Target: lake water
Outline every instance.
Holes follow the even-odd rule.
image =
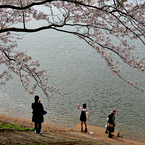
[[[37,89],[35,95],[38,94],[44,106],[49,108],[48,113],[45,117],[45,122],[62,126],[73,127],[81,121],[79,121],[80,111],[77,107],[78,102],[81,104],[86,103],[90,116],[87,122],[90,125],[98,126],[104,128],[106,123],[105,121],[107,116],[113,109],[117,109],[116,120],[116,130],[120,131],[124,138],[126,138],[144,141],[145,135],[145,127],[144,122],[145,110],[144,106],[145,102],[145,94],[140,93],[139,91],[127,84],[116,76],[111,74],[110,70],[106,67],[106,63],[95,50],[90,47],[83,41],[72,35],[61,33],[51,30],[43,31],[31,34],[25,34],[24,39],[20,41],[17,49],[25,51],[35,59],[40,60],[41,68],[46,68],[49,78],[49,84],[60,89],[64,95],[64,97],[57,95],[48,101],[46,97],[40,89]],[[18,77],[16,77],[5,85],[0,87],[0,113],[23,118],[31,119],[32,113],[31,104],[34,99],[34,95],[29,95],[24,89],[21,84]],[[123,75],[125,78],[138,80],[142,87],[145,83],[143,74],[133,69],[126,65],[122,65]],[[136,41],[138,48],[137,55],[143,56],[144,52],[144,47],[140,43]],[[33,22],[30,26],[34,26]]]

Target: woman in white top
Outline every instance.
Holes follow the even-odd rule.
[[[87,126],[86,119],[87,121],[86,117],[86,113],[87,109],[86,108],[86,104],[83,104],[82,108],[81,106],[80,108],[80,104],[78,104],[78,109],[82,110],[81,111],[80,119],[81,123],[81,131],[83,132],[83,122],[85,125],[85,131],[84,132],[87,132]]]

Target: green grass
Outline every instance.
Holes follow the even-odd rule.
[[[0,129],[11,130],[11,129],[14,130],[18,130],[22,131],[27,130],[34,131],[34,129],[32,128],[26,128],[17,126],[17,124],[11,123],[4,125],[1,121],[0,124]]]

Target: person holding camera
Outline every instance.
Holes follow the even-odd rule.
[[[84,132],[87,132],[87,125],[86,121],[87,121],[86,117],[86,113],[87,109],[86,108],[86,104],[83,104],[81,108],[79,103],[78,105],[78,109],[82,110],[81,111],[80,119],[81,123],[81,131],[83,132],[83,122],[85,125],[85,131]]]
[[[33,122],[35,123],[35,133],[40,134],[42,134],[41,129],[41,123],[44,122],[44,117],[42,116],[46,113],[44,113],[44,109],[42,103],[39,102],[39,97],[37,94],[34,98],[35,102],[34,100],[34,103],[32,103],[32,106],[31,106],[33,110],[32,121]]]

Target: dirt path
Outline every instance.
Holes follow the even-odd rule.
[[[0,131],[0,144],[24,144],[28,143],[39,144],[44,143],[42,144],[48,143],[54,145],[54,144],[61,145],[70,144],[68,145],[73,145],[77,144],[82,145],[89,145],[87,144],[94,145],[98,144],[107,145],[145,145],[145,143],[141,142],[138,142],[130,140],[120,138],[116,137],[116,136],[118,132],[116,131],[113,138],[109,138],[108,139],[107,134],[104,133],[105,129],[88,125],[88,130],[90,130],[86,133],[81,133],[80,130],[80,124],[77,124],[73,129],[71,128],[62,127],[45,123],[43,123],[42,126],[42,135],[35,134],[34,131],[19,131],[11,130]],[[4,115],[0,114],[0,122],[9,123],[14,123],[23,127],[29,127],[33,128],[33,124],[31,120],[23,119],[15,117],[9,116]],[[90,136],[90,132],[92,132],[95,134],[91,134]]]

